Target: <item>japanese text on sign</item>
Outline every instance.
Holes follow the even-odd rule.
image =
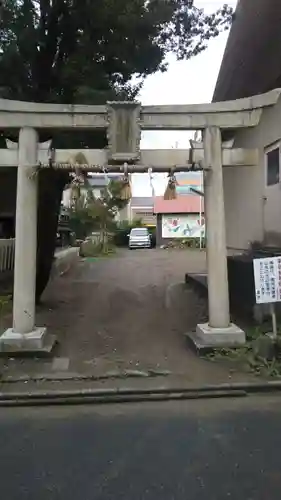
[[[272,303],[281,301],[281,256],[276,257],[257,259],[253,260],[254,268],[255,292],[257,304],[266,303]]]

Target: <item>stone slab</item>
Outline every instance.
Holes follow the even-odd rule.
[[[188,338],[196,348],[198,350],[206,350],[218,348],[225,348],[238,347],[244,345],[246,341],[245,332],[236,325],[232,323],[229,327],[225,328],[214,328],[210,327],[208,323],[197,325],[196,331],[185,334]]]
[[[45,327],[34,328],[34,331],[24,335],[16,332],[11,328],[5,331],[0,337],[0,355],[18,355],[22,354],[26,355],[30,353],[32,355],[47,354],[51,352],[56,342],[56,336],[47,334],[47,331]]]
[[[63,372],[68,370],[69,368],[70,363],[70,359],[66,357],[56,357],[53,359],[52,366],[52,370],[56,372]]]

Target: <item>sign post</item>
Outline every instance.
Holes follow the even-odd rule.
[[[269,304],[272,318],[272,328],[273,338],[276,339],[277,335],[277,327],[275,307],[275,302],[281,302],[281,256],[276,257],[264,258],[258,259],[254,259],[253,263],[254,267],[255,293],[257,304]]]

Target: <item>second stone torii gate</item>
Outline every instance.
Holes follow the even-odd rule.
[[[195,340],[198,345],[229,345],[245,343],[245,333],[234,325],[230,324],[228,288],[222,165],[223,156],[221,130],[257,126],[264,107],[273,106],[277,101],[281,91],[277,90],[261,96],[229,102],[202,105],[180,106],[150,106],[142,107],[137,103],[109,103],[105,106],[71,106],[29,103],[5,100],[0,100],[0,128],[19,129],[18,166],[16,221],[16,240],[13,319],[13,327],[7,330],[0,338],[0,350],[6,352],[51,350],[54,340],[52,336],[46,335],[46,328],[35,328],[36,239],[37,235],[37,181],[33,171],[38,167],[39,157],[37,129],[89,129],[94,128],[107,129],[109,144],[107,150],[96,154],[105,155],[108,168],[114,169],[125,162],[130,163],[132,171],[137,171],[142,159],[142,153],[139,148],[141,130],[202,130],[204,135],[205,200],[206,217],[209,306],[209,322],[205,325],[198,325]]]

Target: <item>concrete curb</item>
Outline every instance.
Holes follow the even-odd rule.
[[[119,394],[103,396],[90,396],[54,397],[23,398],[12,398],[0,399],[0,407],[19,407],[26,406],[75,405],[79,405],[94,404],[98,405],[105,404],[114,404],[127,403],[167,401],[174,400],[194,400],[210,398],[229,398],[244,397],[248,394],[244,391],[234,391],[230,392],[224,391],[218,391],[211,393],[194,393],[190,394],[184,393],[174,393],[160,394],[156,392],[147,394],[129,394],[127,395]]]
[[[173,374],[168,370],[151,370],[144,371],[137,370],[111,371],[99,375],[91,374],[84,374],[73,372],[42,373],[34,375],[6,376],[8,377],[0,379],[0,383],[5,384],[13,384],[25,382],[40,382],[45,381],[51,382],[74,381],[93,381],[118,380],[122,380],[146,378],[154,379],[161,377],[167,377]]]
[[[203,385],[199,387],[160,387],[151,389],[149,388],[131,388],[91,389],[65,391],[63,390],[15,392],[0,392],[0,407],[22,406],[53,405],[104,404],[115,403],[155,401],[184,400],[214,398],[224,398],[245,397],[252,394],[262,394],[276,392],[281,392],[281,381],[274,381],[262,383],[243,383],[208,385]]]

